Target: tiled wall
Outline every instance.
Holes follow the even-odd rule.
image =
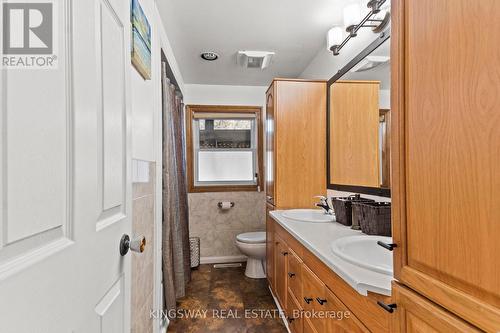
[[[223,193],[189,193],[189,200],[190,236],[196,236],[200,237],[201,242],[201,257],[216,257],[237,256],[241,255],[235,245],[236,235],[240,233],[254,231],[261,231],[265,230],[265,196],[264,192],[225,192]],[[229,210],[225,211],[220,210],[217,206],[218,201],[231,201],[235,203],[235,206]]]
[[[132,252],[132,292],[131,296],[132,314],[132,328],[131,333],[144,333],[153,332],[153,321],[149,317],[150,309],[154,309],[154,219],[155,167],[155,163],[137,160],[133,160],[133,202],[132,204],[133,216],[132,236],[145,236],[146,240],[146,244],[145,251],[141,254]]]

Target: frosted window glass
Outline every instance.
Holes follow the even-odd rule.
[[[253,160],[253,151],[200,151],[198,153],[198,181],[202,182],[227,181],[245,181],[250,182],[254,181]]]

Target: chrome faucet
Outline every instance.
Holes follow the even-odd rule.
[[[327,197],[323,196],[315,196],[316,199],[317,197],[320,201],[320,202],[315,204],[316,207],[324,208],[325,214],[332,215],[333,215],[334,212],[333,209],[328,202],[328,201]]]

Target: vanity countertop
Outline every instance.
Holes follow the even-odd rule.
[[[368,291],[389,296],[391,295],[391,283],[393,277],[385,274],[377,273],[350,263],[336,256],[332,251],[330,246],[333,241],[343,237],[364,235],[361,231],[357,231],[335,222],[327,223],[315,223],[295,221],[282,216],[282,210],[270,211],[272,218],[285,229],[305,247],[314,254],[326,265],[360,294],[366,296]]]

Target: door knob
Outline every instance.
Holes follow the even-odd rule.
[[[120,242],[120,252],[121,256],[123,256],[127,254],[129,250],[129,249],[134,252],[140,253],[144,252],[144,249],[146,245],[146,240],[144,236],[137,237],[130,241],[130,237],[126,234],[124,234],[121,239]]]

